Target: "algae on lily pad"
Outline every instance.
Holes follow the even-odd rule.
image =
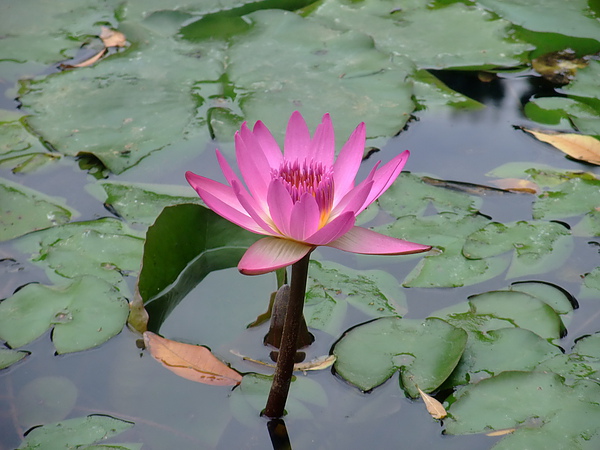
[[[533,206],[533,216],[537,219],[559,219],[588,213],[596,210],[600,204],[600,180],[595,178],[583,177],[578,177],[569,180],[560,185],[554,190],[543,193],[536,201]]]
[[[65,205],[63,201],[10,181],[0,178],[0,241],[8,240],[28,233],[37,230],[67,223],[78,213]]]
[[[431,392],[441,385],[455,368],[466,345],[467,333],[463,330],[455,327],[440,319],[430,318],[423,321],[393,317],[386,317],[357,326],[346,332],[340,340],[334,345],[333,352],[337,359],[334,366],[336,373],[345,380],[363,391],[368,391],[382,384],[400,369],[401,386],[410,397],[415,398],[419,396],[417,387],[426,392]]]
[[[75,279],[70,285],[59,287],[50,287],[39,284],[29,284],[18,291],[12,296],[0,303],[0,338],[4,340],[12,347],[21,347],[31,342],[53,327],[52,339],[58,353],[67,353],[85,350],[100,345],[120,332],[125,324],[129,311],[127,301],[114,286],[96,277],[87,276]]]

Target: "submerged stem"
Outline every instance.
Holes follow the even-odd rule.
[[[275,374],[264,413],[267,418],[278,418],[283,416],[285,405],[290,387],[297,344],[299,330],[303,315],[303,310],[306,288],[310,253],[292,265],[292,272],[289,302],[285,318]]]

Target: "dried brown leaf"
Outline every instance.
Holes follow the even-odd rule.
[[[101,30],[100,38],[104,44],[106,48],[113,47],[126,47],[126,38],[124,34],[118,31],[109,28],[102,25]]]
[[[229,367],[217,358],[205,347],[177,342],[163,338],[147,330],[143,335],[145,345],[153,357],[174,373],[186,379],[206,384],[222,386],[231,386],[240,384],[243,376]]]
[[[106,48],[105,48],[96,53],[95,55],[80,63],[72,65],[63,64],[62,67],[65,68],[80,68],[89,66],[95,63],[102,58],[102,56],[107,52]]]
[[[517,428],[508,428],[506,429],[498,430],[488,433],[486,433],[486,436],[494,437],[495,436],[501,436],[513,433],[516,429]]]
[[[584,161],[596,165],[600,165],[600,141],[592,136],[570,133],[545,132],[532,130],[524,128],[522,129],[531,134],[536,138],[541,141],[548,143],[575,159]]]
[[[431,396],[427,394],[417,387],[418,391],[426,406],[426,408],[430,415],[435,419],[442,419],[447,416],[447,412],[441,403],[437,400]]]
[[[524,193],[536,194],[540,192],[540,188],[537,184],[530,180],[521,179],[515,178],[506,178],[504,179],[493,180],[491,183],[498,187],[511,192]]]

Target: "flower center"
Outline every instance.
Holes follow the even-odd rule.
[[[311,161],[307,162],[306,160],[302,162],[297,160],[293,161],[283,161],[279,169],[273,171],[273,176],[280,179],[290,194],[294,204],[307,192],[315,198],[321,214],[319,229],[328,221],[333,204],[334,192],[333,167],[325,167],[322,163]]]

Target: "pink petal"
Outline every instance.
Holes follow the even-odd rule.
[[[374,174],[374,185],[363,207],[357,214],[361,212],[379,197],[382,193],[386,191],[400,174],[410,154],[409,150],[406,150],[387,163]]]
[[[293,161],[298,160],[303,161],[308,155],[310,143],[310,132],[304,119],[298,111],[295,111],[290,117],[286,131],[284,146],[284,158],[289,161]]]
[[[267,234],[247,213],[243,207],[239,202],[232,188],[223,184],[195,174],[191,172],[186,172],[186,178],[189,183],[196,191],[209,208],[226,219],[249,231],[260,234]]]
[[[354,225],[356,218],[352,212],[346,212],[325,225],[311,236],[305,239],[304,242],[314,245],[326,245],[335,240],[350,230]]]
[[[274,168],[278,168],[283,160],[283,155],[276,141],[266,126],[261,121],[257,121],[253,129],[253,132],[255,137],[262,148],[269,165]]]
[[[282,181],[278,179],[274,179],[270,184],[267,195],[267,201],[270,215],[275,225],[283,235],[290,236],[290,222],[291,214],[294,203],[288,191],[284,186]]]
[[[273,271],[290,265],[298,261],[311,251],[315,247],[294,241],[275,237],[266,237],[254,243],[246,252],[241,259],[238,265],[238,270],[242,273],[248,275],[257,275]]]
[[[271,169],[263,152],[261,147],[257,145],[253,137],[250,139],[251,133],[244,123],[240,131],[236,132],[235,137],[236,157],[239,168],[246,185],[253,197],[258,199],[266,197],[267,190],[271,179]]]
[[[304,241],[306,237],[313,235],[319,228],[321,214],[315,198],[309,193],[305,193],[293,206],[290,221],[290,232],[289,237],[298,241]]]
[[[365,124],[361,123],[353,132],[350,137],[341,150],[333,166],[335,187],[335,196],[334,203],[338,201],[354,186],[354,181],[364,154],[366,134]]]
[[[269,234],[276,235],[280,234],[268,223],[270,217],[263,218],[254,200],[242,187],[235,179],[232,183],[233,191],[241,205],[254,221],[264,230],[261,234]]]
[[[336,240],[327,244],[328,246],[349,252],[365,254],[376,254],[387,255],[408,254],[424,252],[430,250],[430,246],[423,245],[390,237],[362,227],[353,227],[351,230]]]
[[[358,211],[362,211],[362,207],[366,201],[373,187],[373,177],[379,163],[377,163],[365,180],[364,180],[357,186],[352,189],[342,198],[338,204],[334,206],[331,216],[336,217],[341,214],[348,211],[352,211],[356,216]]]
[[[334,129],[329,114],[325,114],[316,130],[310,146],[310,153],[307,159],[321,162],[327,167],[331,167],[333,163],[335,154],[335,140]]]

